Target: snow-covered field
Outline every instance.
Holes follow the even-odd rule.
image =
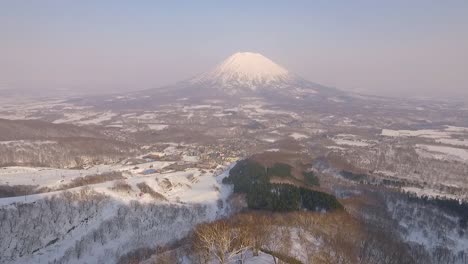
[[[277,141],[278,139],[279,138],[269,137],[264,137],[262,138],[261,139],[261,140],[266,142],[273,143]]]
[[[100,124],[105,121],[109,121],[110,120],[117,115],[117,114],[110,112],[106,112],[104,113],[100,113],[88,119],[79,121],[78,124],[85,125],[96,125]]]
[[[437,139],[436,142],[449,145],[457,146],[468,147],[468,140],[460,139],[449,139],[443,138],[441,139]]]
[[[98,165],[85,169],[63,169],[39,167],[18,167],[20,166],[0,168],[0,184],[19,185],[37,185],[40,187],[57,187],[69,183],[75,178],[101,174],[115,171],[116,172],[122,172],[132,176],[136,176],[142,174],[147,169],[159,170],[173,163],[174,162],[168,162],[154,161],[141,164],[137,166],[131,165],[116,164],[108,165]]]
[[[50,144],[57,144],[57,141],[47,140],[14,140],[12,141],[0,141],[0,145],[7,145],[11,147],[20,147],[36,145],[41,146],[39,145]]]
[[[162,130],[168,128],[168,125],[162,124],[148,124],[146,125],[150,128],[149,129],[157,131]]]
[[[416,141],[417,143],[422,142],[432,141],[432,144],[415,144],[414,146],[417,153],[422,157],[441,160],[453,160],[461,162],[468,162],[468,128],[462,127],[445,126],[444,128],[437,130],[433,129],[413,130],[395,130],[383,129],[381,133],[382,136],[390,137],[415,138],[425,140],[423,141]]]
[[[468,162],[468,149],[455,148],[455,147],[440,146],[421,144],[417,144],[416,149],[419,154],[424,156],[428,156],[435,159],[446,160],[458,160],[464,162]]]
[[[52,122],[57,124],[64,123],[73,123],[78,122],[83,119],[89,118],[95,115],[96,115],[96,113],[87,111],[82,111],[78,112],[74,112],[64,113],[62,118],[58,119]]]
[[[295,139],[296,140],[298,140],[308,138],[308,136],[300,133],[295,132],[289,135],[289,136]]]
[[[446,131],[432,130],[397,130],[383,129],[381,133],[382,136],[395,137],[414,137],[431,138],[436,139],[445,138],[449,138],[451,137],[451,133]]]
[[[366,147],[371,145],[371,142],[360,138],[358,136],[350,134],[339,134],[332,138],[332,140],[338,145],[354,146],[359,147]]]
[[[445,128],[437,130],[435,129],[410,130],[400,130],[382,129],[381,135],[389,137],[416,137],[434,139],[438,140],[443,139],[449,139],[454,136],[458,136],[463,135],[468,132],[468,128],[460,127],[446,126]]]

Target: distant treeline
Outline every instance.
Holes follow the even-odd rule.
[[[359,174],[344,170],[343,169],[340,173],[340,175],[344,178],[349,180],[358,182],[363,183],[369,182],[369,178],[368,175],[364,174]]]
[[[274,211],[290,211],[302,209],[313,210],[327,210],[342,209],[343,207],[333,195],[296,186],[289,184],[273,184],[269,182],[272,176],[291,177],[291,167],[286,164],[277,163],[272,168],[266,168],[260,164],[251,160],[247,159],[239,162],[230,170],[229,176],[224,179],[222,183],[234,184],[234,192],[247,194],[247,201],[249,208],[256,209],[264,209]],[[313,182],[319,184],[314,175],[309,173],[307,177]]]
[[[345,170],[341,170],[339,173],[340,176],[347,180],[353,181],[362,184],[367,184],[381,186],[381,185],[385,186],[400,187],[408,186],[417,187],[423,187],[423,185],[413,182],[406,181],[399,179],[384,179],[376,177],[363,173],[356,173],[349,171]]]

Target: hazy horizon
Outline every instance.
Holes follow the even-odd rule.
[[[468,99],[468,3],[464,1],[397,1],[376,3],[371,1],[342,3],[297,1],[293,4],[269,1],[225,3],[213,2],[169,3],[110,1],[97,2],[89,1],[70,2],[54,1],[28,2],[11,1],[0,3],[0,31],[2,38],[0,45],[0,89],[17,89],[34,91],[51,90],[83,91],[108,93],[156,88],[189,78],[210,69],[235,52],[242,51],[259,52],[290,71],[311,81],[344,90],[387,96]]]

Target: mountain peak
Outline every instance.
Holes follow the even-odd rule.
[[[290,79],[290,73],[286,69],[264,56],[258,53],[248,52],[237,52],[226,59],[216,67],[210,71],[199,76],[191,80],[192,83],[201,83],[215,85],[224,90],[232,89],[229,93],[235,93],[237,92],[231,88],[237,88],[253,90],[262,87],[270,86],[278,82],[284,81]]]
[[[236,74],[248,77],[252,79],[265,79],[286,76],[288,73],[288,71],[271,60],[264,56],[258,53],[246,52],[239,52],[234,54],[229,57],[224,61],[215,69],[217,73],[224,74]]]

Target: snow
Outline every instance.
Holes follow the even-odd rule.
[[[272,256],[268,254],[261,252],[260,251],[258,256],[248,256],[243,263],[248,264],[273,264],[275,263]],[[231,262],[232,264],[237,263],[235,259]]]
[[[280,110],[270,109],[265,109],[265,105],[260,103],[255,103],[257,104],[246,104],[242,105],[242,108],[244,112],[248,113],[249,117],[256,116],[261,116],[269,114],[272,115],[286,115],[296,119],[301,119],[301,118],[298,114],[293,112]]]
[[[197,156],[191,156],[185,155],[181,158],[185,161],[190,162],[197,162],[199,161],[199,157]]]
[[[336,146],[326,146],[327,149],[336,150],[343,151],[347,149],[342,147]]]
[[[232,193],[232,187],[221,183],[222,179],[228,175],[228,170],[233,167],[231,166],[221,174],[217,176],[209,173],[205,174],[201,174],[198,170],[191,170],[181,177],[178,178],[174,175],[170,175],[169,179],[175,183],[181,183],[185,182],[192,185],[190,188],[176,187],[167,196],[170,200],[188,203],[199,203],[212,204],[215,209],[216,209],[216,203],[219,199],[224,200]],[[210,218],[214,219],[217,210],[213,210]],[[192,173],[194,178],[191,182],[189,179]]]
[[[233,114],[231,113],[216,113],[212,115],[215,117],[221,117],[230,116]]]
[[[468,140],[460,139],[437,139],[436,142],[444,144],[452,145],[457,146],[461,146],[468,147]]]
[[[153,113],[145,113],[141,115],[136,117],[138,119],[148,120],[152,120],[157,118],[157,114]]]
[[[131,170],[134,166],[115,165],[114,169],[124,170],[131,174],[124,181],[131,186],[133,190],[123,192],[113,189],[115,181],[100,183],[86,186],[93,192],[104,195],[104,200],[96,204],[97,207],[87,210],[72,218],[71,222],[54,228],[54,232],[38,242],[35,253],[18,256],[13,247],[3,248],[7,254],[14,254],[11,263],[47,263],[52,259],[64,259],[68,263],[94,263],[115,262],[115,258],[137,248],[161,246],[182,238],[188,233],[195,224],[206,221],[212,221],[227,214],[229,209],[226,205],[226,200],[232,192],[232,186],[222,184],[222,180],[226,177],[234,164],[226,166],[219,166],[213,173],[205,172],[197,168],[190,168],[183,171],[167,173],[162,172],[149,175],[143,175],[138,173],[150,164],[155,168],[168,164],[163,162],[151,162],[137,165],[140,169]],[[69,211],[75,210],[73,202],[66,210],[54,206],[61,203],[63,191],[0,199],[0,208],[9,208],[14,210],[19,204],[30,204],[31,208],[38,210],[45,204],[57,210],[61,210],[65,214]],[[150,195],[141,193],[137,185],[143,182],[165,197],[167,201],[152,198]],[[30,224],[26,232],[10,243],[22,243],[28,234],[45,230],[41,228],[37,230]],[[88,246],[84,246],[81,258],[77,258],[71,253],[79,240]],[[100,230],[100,234],[107,235],[103,243],[93,240],[96,230]],[[52,223],[55,214],[43,213],[45,223]],[[16,168],[17,172],[40,171],[36,168]],[[80,193],[85,187],[67,189],[67,193]],[[54,196],[60,198],[51,200],[47,203],[42,200]],[[56,176],[49,170],[43,170],[45,174]],[[45,245],[54,239],[59,239],[51,244]],[[124,211],[129,213],[125,215],[120,214]],[[120,226],[115,223],[125,223]],[[29,213],[34,216],[34,211]]]
[[[462,233],[458,227],[458,217],[454,217],[434,208],[430,206],[415,205],[403,200],[387,201],[387,207],[388,207],[393,219],[399,223],[403,240],[415,243],[420,245],[433,254],[440,250],[440,246],[444,246],[454,253],[465,251],[468,249],[468,237]],[[436,196],[437,192],[433,193],[427,192],[423,195]],[[402,214],[408,214],[408,211],[411,216],[401,217]],[[418,193],[419,196],[424,193]],[[461,262],[452,262],[455,263],[463,263]]]
[[[300,133],[295,132],[289,135],[289,136],[295,139],[296,140],[298,140],[308,138],[308,136]]]
[[[15,140],[13,141],[0,141],[0,145],[19,146],[17,147],[26,146],[36,145],[53,144],[57,144],[57,141],[47,140]]]
[[[123,125],[121,124],[112,124],[110,125],[106,125],[106,127],[111,128],[123,128]]]
[[[78,124],[85,125],[94,125],[99,124],[105,121],[111,120],[113,117],[117,115],[117,114],[110,112],[106,112],[97,115],[90,119],[79,121]]]
[[[356,146],[360,147],[364,147],[369,146],[369,143],[368,143],[361,141],[357,141],[342,139],[333,139],[336,144],[341,145]]]
[[[452,160],[450,159],[460,160],[466,162],[468,162],[468,150],[466,149],[457,148],[444,146],[439,146],[422,144],[418,144],[416,145],[416,149],[420,155],[428,155],[432,157],[433,158],[443,160]]]
[[[467,133],[468,132],[468,128],[466,127],[461,127],[451,126],[447,126],[445,130],[447,131],[454,132],[463,132]]]
[[[6,184],[11,185],[38,185],[44,187],[50,187],[67,183],[77,177],[92,175],[111,171],[111,167],[107,165],[100,165],[84,170],[61,169],[37,167],[6,167],[0,170],[0,185]]]
[[[451,137],[450,133],[443,131],[424,129],[426,130],[397,130],[383,129],[381,133],[381,135],[391,137],[416,137],[431,138],[435,139],[444,138],[449,138]]]
[[[240,52],[233,54],[212,70],[197,77],[190,80],[192,84],[206,83],[217,87],[217,89],[222,89],[231,94],[239,93],[239,89],[246,89],[255,90],[260,87],[268,86],[272,87],[291,79],[292,79],[292,75],[285,69],[259,53],[245,52]]]
[[[396,176],[396,172],[392,171],[384,170],[378,170],[374,171],[374,174],[379,174],[390,177],[394,177]]]
[[[277,148],[272,148],[265,151],[268,152],[278,152],[281,150]]]
[[[22,166],[0,168],[0,185],[4,184],[13,185],[37,185],[41,187],[57,187],[61,185],[66,184],[73,180],[74,178],[100,174],[115,171],[125,172],[134,175],[141,174],[145,170],[150,168],[155,169],[161,169],[173,163],[174,162],[170,162],[153,161],[137,165],[139,166],[118,164],[108,165],[98,165],[85,169],[61,169],[41,167],[20,167]]]
[[[455,135],[459,136],[465,134],[463,133],[468,133],[468,128],[450,126],[446,126],[446,128],[437,130],[435,129],[410,130],[400,130],[382,129],[381,135],[391,137],[418,137],[434,139],[448,139]]]
[[[366,147],[371,145],[370,142],[372,141],[367,141],[360,138],[356,135],[350,134],[339,134],[332,138],[332,140],[338,145],[354,146],[361,147]]]
[[[223,84],[236,83],[241,82],[243,86],[255,89],[257,84],[262,83],[269,83],[282,78],[288,78],[289,72],[284,68],[274,63],[274,62],[260,54],[248,52],[239,52],[230,56],[213,70],[191,81],[197,84],[197,82],[215,80],[220,82]]]
[[[148,124],[146,125],[150,128],[148,129],[159,131],[159,130],[163,130],[169,127],[167,126],[169,125],[161,124]]]
[[[428,197],[434,198],[439,197],[443,197],[447,199],[452,199],[457,200],[461,198],[457,195],[453,195],[446,193],[441,192],[433,189],[427,188],[410,187],[402,187],[403,192],[407,192],[415,194],[419,197],[425,196]]]
[[[126,172],[131,172],[131,176],[124,181],[131,185],[134,191],[129,193],[122,194],[111,189],[115,181],[111,181],[97,184],[87,185],[97,192],[101,193],[123,203],[128,203],[134,200],[145,203],[154,202],[154,199],[148,196],[139,196],[139,189],[136,185],[139,183],[144,182],[156,191],[164,195],[170,202],[201,203],[211,203],[217,200],[220,196],[221,187],[215,176],[211,173],[203,174],[197,169],[192,168],[185,171],[166,173],[156,173],[148,175],[141,174],[145,170],[141,168],[133,171],[127,169]],[[4,205],[19,202],[30,202],[61,193],[61,191],[53,192],[16,197],[6,198],[0,199],[0,205]],[[163,188],[163,182],[170,183],[172,187],[168,188]],[[76,187],[67,191],[76,191],[83,187]],[[157,166],[152,167],[157,169]]]
[[[134,133],[139,131],[138,128],[134,127],[128,127],[122,130],[126,132]]]
[[[202,104],[200,105],[194,105],[188,106],[184,106],[183,110],[185,111],[186,110],[197,110],[210,109],[219,108],[218,106],[214,106],[210,104]]]
[[[261,139],[261,140],[266,142],[273,143],[277,141],[277,138],[273,138],[266,137],[262,138]]]
[[[179,154],[179,152],[181,151],[177,150],[177,144],[170,144],[170,146],[166,147],[163,151],[165,155],[175,155]]]
[[[83,112],[81,113],[64,113],[64,117],[54,121],[52,122],[58,124],[63,123],[70,123],[75,122],[80,120],[91,116],[95,114],[87,112]]]

